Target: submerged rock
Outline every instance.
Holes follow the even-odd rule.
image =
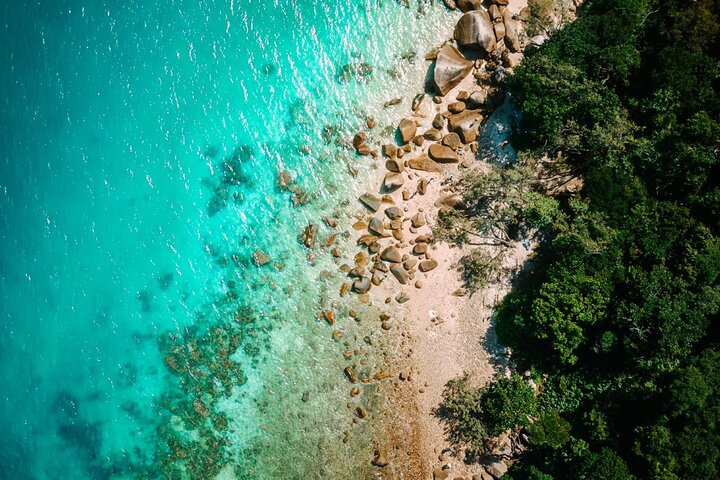
[[[256,266],[261,266],[265,265],[270,262],[270,257],[263,251],[259,249],[253,253],[253,262],[254,262]]]
[[[372,465],[382,468],[387,466],[389,463],[382,452],[378,452],[372,461]]]
[[[374,70],[372,65],[366,62],[356,62],[343,65],[336,76],[337,81],[341,83],[346,83],[354,79],[355,80],[362,83],[367,82],[372,76]]]
[[[315,224],[311,224],[306,226],[301,236],[301,241],[304,246],[310,249],[314,248],[316,241],[318,230],[318,226]]]
[[[473,63],[465,58],[459,50],[450,44],[444,44],[438,52],[433,74],[433,79],[437,90],[440,95],[444,95],[457,85],[472,71]],[[434,128],[442,128],[441,126]]]
[[[454,38],[462,48],[475,50],[479,50],[490,53],[496,49],[497,45],[493,24],[488,13],[483,10],[473,10],[463,15],[456,25],[454,32]]]
[[[351,367],[347,367],[344,369],[344,373],[348,381],[352,383],[356,383],[357,381],[357,377],[353,368]]]

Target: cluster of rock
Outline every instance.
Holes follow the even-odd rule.
[[[492,0],[486,10],[480,0],[462,0],[456,3],[452,0],[445,0],[446,5],[452,9],[458,8],[465,12],[456,25],[453,36],[457,45],[445,44],[438,52],[433,77],[436,89],[440,95],[444,95],[457,85],[472,71],[474,65],[479,72],[485,63],[473,63],[472,59],[488,60],[484,73],[491,74],[500,66],[504,68],[511,68],[519,64],[523,57],[522,51],[529,42],[524,33],[521,19],[530,16],[527,7],[517,14],[513,14],[507,7],[508,0]]]
[[[363,232],[358,239],[358,244],[365,248],[356,255],[354,264],[340,267],[351,278],[341,286],[340,294],[344,295],[351,291],[363,295],[390,276],[402,285],[412,282],[417,271],[428,272],[437,267],[437,261],[431,258],[428,247],[434,242],[429,232],[420,232],[427,225],[426,212],[420,211],[407,212],[397,204],[391,193],[402,190],[401,200],[406,201],[416,194],[425,195],[431,176],[444,172],[446,165],[458,165],[467,154],[476,154],[478,147],[476,140],[483,121],[503,100],[504,96],[497,77],[491,74],[502,67],[492,60],[478,59],[470,62],[454,45],[444,44],[437,53],[434,74],[438,91],[442,96],[446,95],[474,69],[475,86],[471,89],[457,92],[454,101],[447,103],[445,111],[440,110],[445,103],[440,96],[432,97],[433,108],[425,94],[413,102],[416,118],[403,118],[398,125],[396,135],[397,143],[384,144],[380,149],[385,160],[385,171],[380,191],[365,193],[358,199],[371,214],[359,220],[353,227]],[[369,145],[368,135],[363,131],[353,137],[353,146],[358,154],[379,157],[380,153]],[[421,110],[430,111],[432,120],[428,128],[423,129],[417,119]],[[503,15],[505,10],[496,7],[498,18],[516,22],[510,15]],[[406,224],[414,238],[406,238],[405,229]],[[487,15],[486,10],[471,10],[469,14],[481,13]],[[463,30],[463,16],[455,32]],[[414,185],[409,185],[409,180],[417,180]],[[513,31],[521,30],[513,24]]]
[[[410,300],[401,288],[411,285],[423,289],[423,279],[440,265],[432,254],[434,241],[430,225],[438,209],[454,208],[462,201],[458,194],[441,195],[428,210],[406,203],[416,195],[425,196],[431,182],[439,180],[446,171],[473,161],[478,149],[477,139],[483,122],[505,99],[501,85],[505,72],[519,63],[529,42],[524,33],[521,16],[510,13],[507,0],[492,0],[487,7],[479,0],[444,0],[448,7],[464,11],[454,30],[454,42],[447,42],[426,59],[435,61],[432,74],[437,95],[420,94],[412,101],[412,114],[398,123],[394,142],[381,144],[372,134],[376,121],[368,119],[364,129],[353,137],[352,146],[359,155],[384,160],[382,180],[377,191],[369,191],[358,198],[362,210],[352,227],[356,232],[357,249],[350,261],[343,262],[344,254],[333,244],[342,232],[332,233],[325,239],[318,240],[319,225],[307,225],[299,235],[300,242],[312,251],[318,243],[327,248],[340,265],[340,269],[346,276],[339,289],[340,297],[353,293],[365,298],[373,288],[390,281],[401,289],[394,299],[398,304]],[[371,371],[360,360],[344,369],[344,376],[351,385],[349,408],[353,411],[355,424],[370,415],[358,401],[362,384],[382,381],[391,376],[387,370]],[[499,443],[498,451],[472,479],[487,480],[501,478],[508,469],[502,460],[507,446]],[[383,452],[376,452],[371,463],[380,469],[390,463]],[[335,311],[323,309],[318,316],[331,325],[335,325]],[[270,260],[261,250],[252,255],[254,263],[260,267]],[[296,194],[291,177],[281,175],[280,185]],[[449,470],[439,467],[432,472],[435,479],[447,478]],[[391,330],[392,325],[387,314],[380,317],[382,330]],[[349,363],[363,352],[347,350],[344,356]],[[366,75],[367,70],[346,68],[346,75]],[[334,219],[326,218],[325,222],[332,230],[338,226]],[[390,99],[385,107],[397,105],[402,99]],[[333,337],[338,341],[341,332],[334,330]]]
[[[419,231],[427,227],[425,213],[421,211],[409,215],[397,205],[390,195],[379,196],[367,192],[360,197],[360,201],[372,214],[368,218],[357,221],[352,227],[363,232],[357,239],[357,244],[364,248],[354,256],[354,265],[343,264],[340,269],[347,274],[351,281],[342,284],[339,294],[344,295],[351,291],[361,295],[368,293],[373,286],[378,286],[390,276],[402,285],[407,285],[415,279],[416,272],[430,272],[438,266],[438,262],[430,257],[429,248],[433,241],[429,229],[423,233]],[[392,170],[388,170],[383,185],[384,189],[395,190],[404,185],[405,181],[402,173],[406,166],[394,156],[386,162]],[[418,234],[406,244],[404,228],[409,225],[410,234]],[[419,180],[419,191],[424,191],[427,185],[427,180]],[[414,286],[421,288],[422,284],[419,280]],[[399,296],[395,299],[402,303],[403,297]]]

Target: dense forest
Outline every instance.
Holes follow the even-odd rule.
[[[543,46],[527,56],[508,81],[512,99],[523,116],[514,142],[525,158],[540,159],[569,178],[582,179],[582,189],[573,193],[555,193],[539,232],[543,240],[536,256],[498,310],[496,327],[501,342],[510,347],[519,371],[529,371],[538,388],[535,394],[521,377],[504,378],[472,396],[453,395],[453,388],[463,390],[462,382],[450,386],[447,408],[458,412],[460,437],[485,439],[510,427],[521,428],[530,448],[509,469],[512,479],[720,479],[720,228],[720,0],[626,0],[588,0],[579,18],[553,34]]]

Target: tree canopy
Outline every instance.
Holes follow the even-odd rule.
[[[500,341],[511,347],[518,366],[532,370],[540,389],[533,423],[523,420],[527,405],[490,401],[492,389],[482,396],[482,409],[494,408],[502,426],[526,426],[531,447],[509,471],[512,479],[630,479],[704,479],[720,477],[720,347],[719,341],[720,279],[720,1],[681,2],[677,0],[589,0],[580,16],[525,59],[508,80],[513,100],[523,115],[514,142],[524,155],[550,159],[584,181],[580,193],[552,197],[549,205],[538,199],[514,206],[508,213],[532,221],[543,233],[536,266],[528,271],[502,304],[496,320]],[[472,218],[481,218],[489,198],[479,203],[465,213]],[[512,178],[517,167],[494,173],[495,179]],[[478,181],[476,193],[490,190],[487,181]],[[542,198],[540,187],[535,184],[527,192]],[[536,213],[521,207],[530,203],[539,207]],[[516,408],[515,416],[497,406]],[[499,382],[494,392],[502,399],[502,388]]]

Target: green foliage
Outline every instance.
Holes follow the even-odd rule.
[[[553,26],[552,16],[553,14],[555,4],[554,0],[536,0],[528,3],[530,11],[530,18],[526,27],[529,34],[533,36],[542,33],[549,31]]]
[[[516,165],[508,167],[491,167],[488,172],[482,173],[473,171],[460,178],[457,185],[463,195],[463,201],[459,210],[444,211],[441,220],[441,227],[437,233],[448,239],[456,239],[459,243],[471,240],[490,239],[501,243],[511,241],[514,231],[548,227],[558,210],[557,201],[542,194],[542,188],[537,178],[534,164],[530,162],[522,162]]]
[[[477,451],[482,451],[489,436],[486,426],[482,419],[481,402],[482,390],[470,387],[469,377],[465,375],[457,379],[452,380],[447,384],[443,393],[443,401],[436,413],[447,424],[451,439],[456,443],[464,443]]]
[[[515,165],[503,168],[493,166],[485,173],[473,171],[463,176],[457,181],[456,186],[462,193],[463,202],[456,208],[440,209],[434,235],[438,239],[455,243],[479,246],[458,263],[466,285],[471,290],[477,290],[498,279],[503,270],[502,262],[506,248],[514,247],[512,241],[531,235],[535,231],[543,231],[551,227],[560,214],[560,205],[559,201],[543,193],[541,183],[537,178],[535,162],[520,162]],[[497,247],[492,250],[484,247]]]
[[[552,225],[558,215],[559,209],[559,202],[554,198],[535,192],[529,192],[525,198],[526,204],[522,211],[521,215],[528,227],[534,229],[545,229]]]
[[[483,395],[481,401],[484,420],[490,434],[495,436],[510,428],[517,426],[527,426],[529,422],[529,417],[537,413],[537,402],[534,393],[527,383],[516,374],[509,378],[502,377],[492,384]]]
[[[581,193],[548,201],[537,187],[524,194],[524,206],[512,219],[543,230],[546,240],[538,254],[538,261],[506,299],[497,314],[497,332],[521,366],[543,371],[537,421],[528,427],[532,448],[510,471],[511,478],[600,478],[703,479],[720,477],[720,321],[720,2],[708,0],[687,3],[676,0],[588,1],[579,20],[552,35],[541,49],[529,55],[509,80],[512,97],[523,113],[515,144],[523,154],[562,160],[567,169],[585,180]]]
[[[538,420],[529,426],[530,442],[535,445],[546,445],[554,449],[559,448],[569,440],[570,436],[570,424],[555,411],[550,410],[543,413]]]
[[[466,285],[473,291],[478,290],[484,287],[489,283],[498,279],[502,269],[502,251],[498,254],[491,254],[486,250],[482,248],[477,248],[472,250],[469,254],[463,257],[460,262],[460,269]]]
[[[608,448],[602,448],[599,453],[591,453],[585,456],[581,461],[578,474],[575,478],[590,480],[630,480],[633,478],[629,471],[628,467],[621,457],[614,451]]]
[[[588,79],[580,69],[566,62],[543,55],[536,55],[527,59],[510,80],[514,101],[523,110],[522,131],[524,138],[529,144],[550,152],[558,150],[575,153],[586,152],[592,143],[607,144],[598,140],[598,136],[609,130],[617,130],[614,136],[619,140],[625,136],[629,127],[616,95],[604,88],[602,84]]]
[[[488,387],[481,389],[470,387],[469,377],[465,375],[448,383],[443,394],[443,402],[435,414],[446,422],[452,441],[467,444],[476,452],[481,453],[485,451],[487,440],[517,426],[529,426],[531,416],[537,414],[537,401],[531,388],[520,376],[514,375],[510,378],[501,377]]]
[[[532,322],[538,327],[537,338],[542,341],[548,341],[561,363],[574,364],[577,360],[576,350],[587,341],[585,330],[600,321],[605,313],[605,309],[610,299],[609,285],[604,278],[593,275],[561,272],[556,280],[546,281],[541,287],[532,303],[531,310]]]

